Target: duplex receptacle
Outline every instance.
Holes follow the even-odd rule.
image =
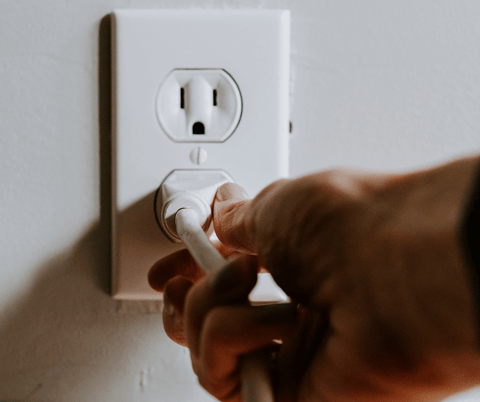
[[[162,83],[159,90],[156,105],[156,111],[160,125],[166,134],[173,140],[179,142],[222,142],[231,136],[240,122],[242,111],[242,99],[240,90],[237,84],[229,73],[222,69],[175,69],[170,72]]]
[[[149,269],[157,260],[184,247],[182,243],[175,243],[175,233],[168,221],[170,210],[165,210],[166,222],[161,231],[154,215],[172,200],[171,196],[182,187],[186,172],[191,172],[201,187],[220,172],[243,187],[252,198],[272,181],[288,176],[289,96],[289,38],[290,16],[288,10],[207,10],[193,9],[183,10],[125,9],[114,11],[112,21],[113,105],[112,158],[113,183],[112,188],[113,242],[112,292],[115,299],[161,299],[162,295],[149,287],[147,276]],[[207,205],[213,198],[215,188],[208,187]],[[199,195],[190,180],[187,190]],[[162,193],[159,188],[163,182],[167,185]],[[215,186],[223,180],[220,174]]]

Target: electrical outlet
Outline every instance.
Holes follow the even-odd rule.
[[[268,184],[288,175],[288,143],[289,121],[288,96],[289,68],[289,36],[290,16],[287,10],[129,10],[114,10],[112,19],[113,107],[112,155],[113,159],[113,247],[112,292],[115,299],[161,299],[162,295],[150,289],[147,280],[148,269],[159,259],[184,247],[169,240],[156,222],[154,210],[155,196],[160,185],[174,171],[222,171],[232,180],[243,186],[252,198]]]

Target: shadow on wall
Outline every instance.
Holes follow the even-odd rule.
[[[3,310],[0,332],[0,401],[128,401],[143,401],[156,399],[173,400],[169,397],[175,388],[185,388],[178,391],[181,400],[189,400],[198,391],[194,380],[185,378],[185,372],[189,367],[187,352],[171,342],[164,333],[161,321],[161,304],[155,301],[141,302],[114,301],[110,295],[111,240],[111,131],[110,16],[105,16],[100,23],[99,43],[99,121],[101,166],[100,179],[100,221],[70,249],[41,265],[31,288],[19,299]],[[183,385],[172,386],[176,381]],[[154,381],[146,381],[153,375]]]
[[[68,401],[111,400],[122,401],[143,400],[140,394],[146,392],[146,377],[154,373],[156,382],[172,377],[161,371],[167,369],[157,366],[169,361],[168,353],[160,351],[173,346],[164,333],[161,322],[161,304],[157,302],[136,302],[114,301],[105,290],[108,286],[110,273],[108,246],[109,238],[105,227],[97,226],[68,251],[51,259],[38,269],[38,276],[23,298],[14,303],[2,320],[3,324],[0,328],[0,401]],[[155,357],[164,355],[165,362],[156,362]]]

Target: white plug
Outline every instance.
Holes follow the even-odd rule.
[[[162,183],[157,191],[155,199],[155,214],[157,222],[164,233],[170,240],[176,243],[180,243],[181,239],[178,235],[175,223],[175,216],[178,210],[185,208],[189,208],[195,211],[199,226],[210,236],[213,231],[212,224],[211,209],[217,189],[223,184],[234,180],[223,170],[174,170]]]

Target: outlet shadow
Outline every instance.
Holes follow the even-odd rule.
[[[101,19],[99,27],[98,46],[98,98],[100,167],[100,186],[99,190],[100,198],[100,220],[99,224],[104,238],[108,240],[105,245],[104,253],[108,255],[105,271],[98,274],[97,283],[102,290],[110,295],[111,291],[112,240],[112,187],[113,183],[112,176],[112,66],[112,42],[111,38],[112,22],[112,17],[110,14],[105,16]]]

